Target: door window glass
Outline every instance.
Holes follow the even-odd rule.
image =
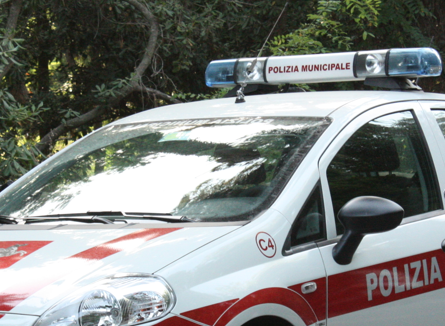
[[[325,223],[321,191],[320,187],[318,185],[303,207],[292,228],[291,235],[291,245],[292,247],[313,241],[325,239]]]
[[[440,110],[434,109],[432,111],[441,130],[444,136],[445,136],[445,110]]]
[[[404,208],[406,217],[435,210],[440,208],[439,194],[433,165],[416,121],[411,111],[405,111],[384,116],[371,121],[359,129],[345,144],[337,154],[328,167],[327,176],[333,203],[335,217],[343,205],[348,201],[358,196],[377,196],[393,200]],[[341,224],[336,220],[338,234],[343,232]]]

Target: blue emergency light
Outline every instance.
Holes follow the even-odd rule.
[[[206,70],[206,86],[220,88],[252,84],[272,84],[334,82],[364,80],[368,78],[387,77],[400,77],[411,78],[439,76],[442,71],[442,63],[439,53],[431,48],[407,48],[403,49],[393,49],[336,53],[288,56],[233,59],[211,61]]]

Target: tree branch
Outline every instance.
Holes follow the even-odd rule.
[[[3,66],[0,65],[0,80],[4,79],[3,78],[9,71],[12,67],[14,63],[8,58],[5,59],[8,61],[8,64]],[[1,52],[1,47],[0,50]]]
[[[10,11],[6,27],[6,37],[10,37],[11,34],[12,36],[17,25],[17,23],[21,8],[23,0],[13,0],[11,4]]]
[[[5,38],[10,39],[14,38],[16,28],[18,19],[22,5],[23,0],[13,0],[11,3],[10,10],[6,26]],[[4,68],[0,70],[0,81],[6,75],[13,65],[13,62],[9,59],[7,59],[9,63],[8,64],[4,66]],[[2,47],[0,45],[0,51],[3,51]]]
[[[144,86],[141,82],[141,78],[151,62],[154,55],[159,34],[159,25],[156,18],[151,12],[147,6],[137,0],[124,0],[140,11],[150,28],[150,36],[141,61],[134,71],[134,75],[128,86],[122,88],[117,96],[108,101],[108,107],[116,106],[123,98],[136,91],[142,91],[154,94],[160,98],[170,103],[179,103],[181,102],[164,93]],[[58,138],[71,129],[81,126],[94,120],[105,113],[105,106],[98,107],[78,117],[71,119],[52,130],[42,138],[37,147],[41,152],[47,154]]]
[[[141,12],[150,28],[150,36],[141,61],[134,71],[134,75],[129,85],[121,89],[118,96],[110,102],[111,107],[112,106],[119,102],[123,98],[135,91],[139,89],[139,85],[141,85],[141,79],[144,73],[150,64],[154,55],[156,49],[156,45],[159,34],[159,25],[155,16],[151,12],[148,7],[137,0],[125,0],[132,5]]]
[[[140,91],[145,92],[151,94],[153,94],[158,97],[168,102],[173,104],[177,104],[182,103],[182,102],[165,93],[162,92],[155,89],[150,88],[143,85],[138,85],[134,87],[134,91]]]
[[[46,154],[50,151],[52,147],[59,137],[68,131],[83,125],[99,117],[105,112],[105,107],[98,106],[90,111],[86,113],[75,118],[69,120],[55,128],[45,135],[41,140],[36,146],[39,151]]]
[[[150,11],[147,6],[143,4],[136,0],[125,0],[131,4],[139,10],[140,10],[146,19],[148,24],[150,27],[150,35],[148,43],[145,50],[143,58],[138,66],[135,70],[136,76],[138,79],[142,77],[143,74],[148,67],[151,62],[155,52],[157,40],[159,35],[159,25],[156,18]]]
[[[53,145],[57,140],[61,136],[70,130],[81,126],[94,120],[101,116],[105,111],[104,107],[97,106],[97,107],[90,111],[80,116],[66,121],[66,123],[60,125],[52,130],[42,138],[40,142],[36,145],[37,149],[43,153],[48,153]],[[164,93],[154,89],[143,86],[138,85],[133,88],[133,91],[140,91],[156,95],[158,97],[170,103],[175,104],[183,103],[182,102]]]

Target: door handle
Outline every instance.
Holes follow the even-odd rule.
[[[307,282],[309,283],[305,283],[301,286],[301,290],[303,294],[307,294],[315,292],[317,289],[317,284],[314,282]]]

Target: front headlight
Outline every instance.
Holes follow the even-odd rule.
[[[127,274],[114,276],[93,284],[56,304],[44,313],[33,326],[129,326],[151,321],[163,317],[170,312],[175,303],[175,297],[173,291],[166,281],[157,276],[142,274]]]

